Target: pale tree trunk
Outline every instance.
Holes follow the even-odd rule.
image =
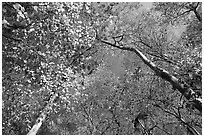
[[[56,93],[52,96],[47,104],[40,115],[37,119],[35,123],[27,135],[36,135],[41,126],[45,119],[47,115],[50,111],[52,109],[53,103],[56,98],[58,95],[58,91],[56,91]]]
[[[42,115],[42,117],[39,117],[36,121],[36,122],[33,126],[32,128],[27,135],[36,135],[42,124],[46,117],[46,115]]]
[[[194,107],[202,113],[202,100],[199,96],[198,98],[196,94],[185,82],[181,83],[176,77],[172,75],[167,71],[163,69],[156,66],[153,62],[148,59],[147,58],[144,54],[137,49],[129,47],[121,47],[106,41],[98,39],[101,42],[105,44],[109,45],[113,47],[119,48],[119,49],[128,51],[133,52],[139,56],[142,61],[154,71],[156,75],[169,82],[173,87],[173,88],[178,90],[192,105]]]

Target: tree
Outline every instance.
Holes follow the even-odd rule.
[[[2,53],[3,111],[3,134],[102,134],[201,134],[202,125],[201,120],[202,107],[201,94],[201,52],[202,34],[201,3],[84,3],[51,3],[47,2],[39,3],[31,2],[25,3],[15,2],[3,2],[2,7],[3,23],[2,30]]]

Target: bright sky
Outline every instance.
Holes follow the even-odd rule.
[[[143,8],[148,10],[152,8],[153,4],[153,2],[140,2],[143,6]]]

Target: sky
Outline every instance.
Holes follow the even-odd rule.
[[[153,2],[140,2],[143,6],[144,9],[149,10],[153,7]]]

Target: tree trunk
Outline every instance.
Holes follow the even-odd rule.
[[[158,67],[152,62],[148,59],[147,58],[144,54],[137,49],[129,47],[121,47],[111,43],[103,40],[98,40],[105,44],[110,45],[110,46],[118,48],[122,50],[126,50],[132,52],[133,52],[139,56],[142,61],[154,71],[156,75],[169,82],[173,87],[173,88],[178,90],[192,105],[193,106],[202,113],[202,99],[198,97],[197,96],[195,92],[185,83],[181,83],[177,78],[172,75],[167,71],[163,69]]]
[[[43,111],[37,119],[35,123],[27,135],[36,135],[41,126],[47,115],[52,108],[54,100],[55,100],[58,95],[58,91],[56,91],[56,93],[51,97],[49,101],[45,107]]]

